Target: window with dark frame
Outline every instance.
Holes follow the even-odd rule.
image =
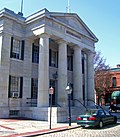
[[[24,58],[24,40],[21,40],[11,37],[11,53],[10,57],[13,58],[23,60]]]
[[[18,97],[22,98],[22,93],[23,81],[23,77],[9,76],[9,94],[8,92],[9,98],[14,97]],[[16,95],[18,96],[15,96]]]
[[[113,77],[112,80],[112,87],[116,87],[116,77]]]
[[[36,78],[32,78],[31,83],[31,98],[33,99],[37,99],[38,93],[38,79]]]
[[[32,62],[35,63],[39,63],[39,46],[38,46],[33,43],[32,52]]]

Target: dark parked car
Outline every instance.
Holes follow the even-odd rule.
[[[111,100],[110,109],[111,111],[115,111],[120,110],[120,91],[114,91],[111,96]]]
[[[117,113],[117,110],[120,110],[120,106],[116,105],[110,105],[110,110],[112,111],[116,111]]]
[[[90,110],[86,110],[86,111],[83,115],[79,115],[77,118],[77,124],[83,126],[81,127],[96,126],[98,127],[101,128],[105,125],[108,124],[113,124],[117,123],[117,117],[113,115],[111,115],[111,113],[103,109],[88,109]]]

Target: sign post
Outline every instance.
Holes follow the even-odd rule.
[[[49,89],[50,99],[50,130],[51,128],[51,123],[52,111],[52,96],[54,93],[54,89],[52,87]]]

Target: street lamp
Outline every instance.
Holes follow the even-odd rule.
[[[71,126],[71,111],[70,102],[71,98],[72,88],[70,85],[70,83],[68,83],[66,89],[66,91],[68,95],[68,101],[69,113],[69,117],[68,118],[69,122],[69,126]]]

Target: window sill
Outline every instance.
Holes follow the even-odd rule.
[[[14,58],[10,58],[11,61],[22,62],[24,62],[24,60]]]

